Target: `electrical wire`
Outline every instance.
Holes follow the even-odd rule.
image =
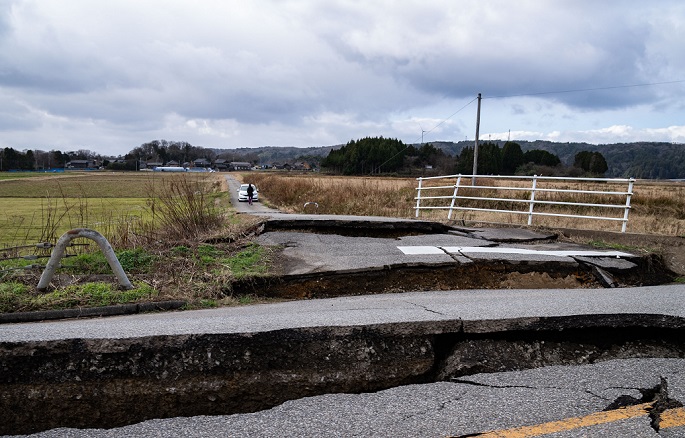
[[[443,124],[462,111],[472,104],[473,102],[477,100],[477,96],[470,101],[462,107],[448,117],[444,119],[439,123],[432,128],[426,131],[423,131],[424,134],[430,133],[439,127]],[[416,143],[419,139],[417,137]]]
[[[685,80],[677,80],[675,81],[671,81],[651,83],[638,84],[622,85],[601,87],[580,89],[576,89],[552,91],[518,94],[494,96],[484,96],[483,99],[495,99],[517,97],[524,97],[545,95],[558,94],[563,94],[579,92],[598,91],[642,87],[661,85],[667,85],[672,84],[685,83]]]
[[[433,131],[457,114],[465,109],[475,101],[477,100],[477,96],[448,117],[444,119],[439,123],[432,128],[426,131],[422,130],[422,134],[426,134]],[[413,144],[408,144],[402,149],[388,159],[384,162],[375,168],[379,169],[397,156],[405,151],[408,147],[417,142],[423,137],[423,135],[416,139]]]

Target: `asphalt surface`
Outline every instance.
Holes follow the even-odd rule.
[[[669,398],[685,404],[685,359],[675,357],[614,360],[581,366],[555,366],[529,370],[467,376],[456,381],[404,386],[367,394],[330,394],[290,401],[269,410],[248,414],[151,420],[129,426],[107,430],[56,429],[32,435],[42,437],[175,437],[272,437],[370,436],[425,437],[461,436],[514,427],[543,425],[549,422],[572,424],[566,429],[557,425],[540,436],[561,437],[601,436],[648,437],[652,436],[685,437],[685,412],[681,421],[657,431],[646,413],[608,422],[601,412],[622,395],[640,399],[644,391],[667,381]],[[685,284],[633,288],[595,289],[566,289],[464,290],[359,296],[204,310],[123,316],[106,318],[0,325],[0,342],[83,338],[100,339],[208,333],[249,333],[299,327],[352,326],[401,322],[459,320],[463,321],[502,320],[517,318],[588,315],[645,314],[685,317]],[[576,263],[574,257],[545,254],[464,253],[463,248],[517,248],[510,231],[498,237],[502,231],[472,230],[466,233],[386,239],[364,238],[368,242],[355,247],[350,237],[281,231],[264,234],[261,243],[284,245],[290,258],[300,261],[291,268],[298,273],[365,269],[403,263],[437,264],[446,263],[474,263],[480,257],[512,257],[522,263],[555,260],[561,263]],[[260,204],[234,203],[240,212],[282,217]],[[522,241],[541,239],[536,245],[527,244],[526,249],[550,250],[543,236],[523,230],[517,236]],[[406,254],[398,247],[432,247],[438,250],[427,254]],[[581,428],[578,421],[563,423],[568,418],[593,418]],[[553,250],[577,251],[585,248],[562,245]],[[313,216],[321,220],[339,220],[322,215],[305,215],[308,220]],[[362,217],[364,221],[385,221],[389,219]],[[230,186],[237,190],[237,182],[227,176]],[[460,248],[451,253],[445,248]]]
[[[573,367],[556,366],[524,371],[475,375],[452,382],[404,386],[369,394],[331,394],[290,401],[269,410],[248,414],[151,420],[137,424],[109,430],[95,430],[57,429],[33,435],[39,437],[221,437],[432,437],[462,436],[496,430],[558,422],[573,418],[601,415],[603,410],[620,396],[641,397],[641,389],[653,388],[664,378],[668,381],[671,397],[685,400],[685,359],[630,359]],[[650,425],[651,419],[645,414],[626,419],[603,423],[596,419],[589,425],[577,427],[578,421],[566,421],[565,427],[550,427],[548,437],[620,436],[625,437],[685,437],[685,426],[671,426],[657,431]],[[510,435],[496,436],[541,436],[541,435]]]
[[[463,290],[371,295],[287,302],[191,311],[142,314],[89,319],[76,319],[33,323],[0,325],[0,342],[40,341],[81,338],[88,339],[113,339],[165,335],[193,334],[248,333],[292,328],[330,326],[355,326],[399,322],[457,320],[471,321],[580,315],[641,314],[667,315],[685,318],[685,284],[635,288],[585,289]]]

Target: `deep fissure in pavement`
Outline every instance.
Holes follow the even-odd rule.
[[[319,394],[371,392],[407,384],[447,381],[477,373],[520,370],[551,365],[578,365],[619,358],[650,357],[685,357],[685,319],[655,315],[600,315],[546,318],[527,318],[491,321],[446,321],[386,324],[367,326],[299,328],[266,332],[115,339],[78,339],[38,342],[0,343],[0,434],[28,433],[59,427],[110,428],[156,418],[253,412],[275,406],[285,401]]]
[[[506,289],[577,288],[628,287],[665,284],[671,282],[674,276],[656,255],[633,260],[636,268],[629,270],[600,270],[590,263],[580,262],[576,265],[551,262],[530,262],[511,263],[500,261],[481,261],[477,263],[461,264],[448,263],[425,266],[410,263],[349,272],[321,272],[297,275],[288,275],[251,278],[234,282],[230,293],[294,299],[311,298],[326,298],[344,296],[421,291],[477,289]]]
[[[411,291],[469,289],[520,289],[625,287],[658,285],[672,282],[678,276],[669,267],[671,263],[660,254],[640,252],[640,255],[620,259],[623,263],[609,257],[568,257],[576,263],[564,263],[530,260],[473,258],[470,254],[447,254],[455,258],[454,262],[423,264],[410,261],[366,268],[355,268],[348,271],[333,269],[329,271],[322,267],[311,273],[279,276],[278,272],[288,272],[286,268],[280,269],[276,263],[272,275],[265,278],[248,279],[233,283],[229,293],[288,298],[316,298]],[[444,234],[480,241],[487,246],[497,246],[507,243],[522,245],[539,245],[558,241],[561,232],[540,232],[516,228],[504,228],[496,230],[457,227],[435,222],[414,220],[392,221],[377,221],[360,219],[314,218],[272,218],[263,223],[259,230],[259,234],[283,231],[311,234],[332,234],[349,237],[365,237],[393,239],[410,236]],[[615,233],[595,232],[591,237],[596,240],[608,239],[612,241],[618,238]],[[289,261],[285,255],[281,260],[285,265],[301,262],[296,258]],[[472,263],[464,263],[464,259],[472,259]]]

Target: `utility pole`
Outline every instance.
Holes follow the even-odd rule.
[[[474,147],[473,169],[472,186],[475,186],[476,182],[475,174],[476,176],[477,174],[478,150],[479,132],[480,119],[481,103],[481,93],[478,93],[477,119],[476,124],[475,142]]]

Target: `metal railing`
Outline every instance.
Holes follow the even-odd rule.
[[[622,232],[626,232],[635,178],[580,178],[564,177],[464,175],[462,174],[421,178],[417,178],[418,183],[415,209],[417,219],[421,210],[448,210],[447,218],[451,220],[454,210],[461,210],[528,215],[528,225],[532,225],[533,216],[549,216],[616,221],[622,222]],[[595,209],[620,210],[622,215],[618,217],[589,214],[578,214],[573,211]],[[620,199],[621,204],[588,201],[584,202],[575,202],[573,196]],[[618,185],[627,185],[626,190],[599,190],[597,186],[614,186]],[[560,207],[572,212],[536,211],[538,205],[547,206],[548,210]],[[522,205],[524,209],[517,210],[504,208],[501,203]],[[558,188],[553,184],[565,183],[579,188]],[[504,197],[503,193],[522,194],[518,197]],[[506,185],[496,186],[496,181],[506,181]],[[442,182],[456,180],[454,184],[446,185]],[[479,185],[475,184],[478,179],[488,185]],[[566,200],[553,198],[560,195],[566,196]],[[593,185],[589,188],[583,188],[581,184]],[[438,193],[427,197],[426,193]],[[542,183],[548,183],[546,187],[541,187]]]

